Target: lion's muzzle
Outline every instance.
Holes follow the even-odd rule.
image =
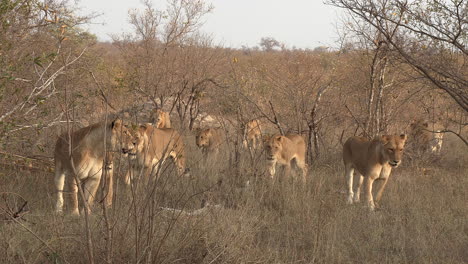
[[[389,161],[389,165],[393,167],[394,168],[398,167],[401,162],[402,161],[398,161],[394,160],[393,161]]]

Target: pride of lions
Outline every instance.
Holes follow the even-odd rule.
[[[186,156],[183,138],[178,131],[171,127],[169,114],[157,108],[150,114],[150,122],[136,126],[125,125],[121,119],[98,123],[60,136],[56,143],[54,156],[55,162],[55,184],[57,192],[56,212],[62,213],[64,201],[63,195],[66,178],[70,183],[72,195],[71,213],[79,215],[78,192],[83,192],[85,201],[82,207],[89,212],[95,198],[98,187],[102,179],[108,183],[105,198],[106,205],[110,205],[112,201],[112,180],[113,176],[112,153],[120,153],[131,162],[125,177],[125,183],[130,184],[137,179],[148,181],[156,174],[166,160],[170,158],[174,161],[179,175],[188,175],[189,171],[186,167]],[[347,193],[347,204],[359,202],[361,187],[364,182],[364,192],[366,205],[373,210],[380,199],[392,169],[397,167],[401,162],[407,136],[403,135],[384,135],[371,140],[361,137],[351,137],[343,144],[343,156]],[[263,149],[265,156],[265,170],[271,179],[275,178],[277,164],[283,166],[285,175],[289,175],[292,165],[300,169],[302,174],[301,181],[306,184],[308,173],[308,166],[306,162],[306,144],[302,135],[295,134],[263,136],[261,121],[251,120],[242,126],[243,134],[243,147],[251,149]],[[207,162],[217,155],[226,135],[221,128],[210,127],[196,130],[196,144],[202,151]],[[373,183],[378,179],[383,181],[377,191],[375,201],[372,194]],[[354,190],[353,177],[357,177],[357,184]]]

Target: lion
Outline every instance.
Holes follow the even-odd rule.
[[[212,155],[216,156],[219,152],[220,147],[222,144],[224,140],[224,131],[220,128],[204,128],[206,129],[201,129],[197,130],[196,135],[196,144],[202,151],[205,156]]]
[[[370,209],[374,211],[375,203],[372,194],[372,186],[374,181],[378,179],[384,180],[378,189],[375,201],[378,202],[381,198],[392,169],[398,167],[401,163],[404,149],[407,138],[406,134],[400,135],[384,135],[371,140],[361,137],[352,137],[347,140],[343,147],[343,159],[345,167],[345,176],[348,190],[347,203],[359,202],[361,185],[365,181],[364,188],[365,198]],[[353,193],[353,175],[354,171],[359,176],[359,180],[356,191]]]
[[[126,154],[133,149],[132,139],[127,127],[123,125],[121,119],[117,119],[111,122],[100,122],[80,129],[70,134],[64,133],[57,139],[54,152],[55,172],[55,184],[57,191],[56,213],[63,213],[63,195],[65,180],[68,177],[72,182],[72,214],[79,215],[78,196],[78,184],[82,184],[86,202],[84,208],[90,213],[90,207],[93,203],[103,172],[103,168],[105,168],[108,191],[106,199],[106,203],[110,205],[112,198],[112,169],[111,164],[112,152],[118,151]],[[69,141],[73,142],[70,147]]]
[[[132,158],[132,162],[130,170],[127,173],[125,177],[125,183],[129,185],[131,181],[138,173],[142,172],[146,180],[149,180],[150,176],[157,172],[159,168],[169,157],[173,159],[180,175],[189,173],[188,172],[185,167],[185,147],[181,135],[175,130],[171,128],[157,128],[148,123],[139,126],[134,133],[134,142],[135,148],[129,154]]]
[[[418,120],[413,122],[410,126],[410,131],[411,129],[410,135],[412,139],[411,145],[413,150],[420,153],[429,152],[435,154],[439,154],[441,150],[442,146],[444,133],[443,134],[440,130],[436,130],[433,132],[430,131],[433,129],[429,129],[429,123],[422,120]]]
[[[160,109],[154,109],[150,114],[150,124],[151,122],[153,126],[157,128],[171,128],[171,124],[170,117],[168,112],[165,112]]]
[[[297,167],[302,169],[302,179],[305,184],[306,180],[308,167],[305,161],[306,155],[306,146],[304,138],[300,135],[294,134],[289,134],[285,136],[277,134],[270,137],[264,138],[265,142],[265,149],[268,163],[269,167],[269,173],[272,179],[274,178],[276,171],[276,164],[279,164],[285,166],[285,175],[289,176],[290,173],[291,163],[294,160]]]
[[[243,145],[245,148],[249,148],[256,149],[261,145],[261,141],[262,133],[260,120],[255,119],[246,123],[243,127]]]

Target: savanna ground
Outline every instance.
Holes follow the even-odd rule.
[[[116,177],[117,185],[113,207],[103,214],[102,205],[96,205],[90,220],[95,261],[102,264],[109,259],[116,263],[150,262],[157,263],[464,263],[468,261],[467,199],[468,194],[467,161],[466,152],[450,143],[446,144],[441,156],[428,162],[420,160],[405,163],[394,170],[378,211],[370,212],[361,204],[349,206],[345,204],[343,167],[338,153],[325,161],[316,162],[310,169],[308,182],[304,185],[297,181],[284,179],[272,182],[264,174],[261,154],[254,162],[244,153],[239,173],[225,161],[225,153],[215,162],[198,160],[195,154],[199,152],[193,144],[193,137],[187,137],[189,165],[193,178],[178,178],[171,163],[165,166],[155,183],[144,187],[141,193],[134,196],[129,188],[123,184],[121,174]],[[55,192],[52,173],[15,169],[2,170],[1,192],[11,192],[21,195],[28,203],[28,212],[18,220],[0,219],[1,260],[12,263],[87,263],[84,217],[54,214]],[[203,201],[208,209],[196,215],[186,214],[200,208]],[[185,210],[163,210],[162,207]],[[108,242],[110,233],[112,238],[110,249]],[[246,187],[247,179],[251,183]]]

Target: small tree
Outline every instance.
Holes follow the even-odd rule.
[[[275,50],[275,48],[279,48],[278,49],[282,47],[281,43],[275,39],[271,37],[263,37],[265,38],[261,38],[259,45],[265,51],[269,52]]]
[[[393,1],[383,0],[364,0],[360,1],[348,0],[330,0],[326,3],[348,10],[350,17],[363,22],[377,31],[380,37],[379,41],[383,41],[389,48],[399,54],[401,59],[406,63],[410,65],[433,85],[447,93],[464,111],[468,111],[468,70],[466,62],[468,52],[466,45],[468,38],[468,5],[467,1],[397,0]]]

